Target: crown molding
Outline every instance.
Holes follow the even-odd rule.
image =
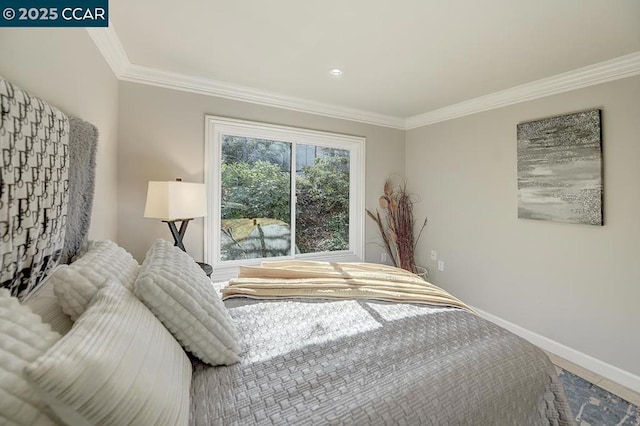
[[[532,82],[441,108],[422,114],[406,118],[405,129],[407,130],[461,117],[522,102],[578,89],[640,74],[640,51],[630,54]]]
[[[406,118],[392,116],[289,96],[211,79],[195,77],[173,72],[132,64],[129,59],[111,22],[108,28],[87,28],[87,31],[116,76],[120,80],[229,99],[335,118],[400,129],[407,130],[535,99],[561,93],[640,74],[640,51],[599,63],[458,103]]]
[[[89,35],[108,64],[118,80],[126,69],[131,65],[125,50],[121,43],[119,38],[111,22],[108,27],[90,27],[86,29]]]
[[[367,111],[318,102],[294,97],[215,80],[190,76],[178,73],[137,65],[130,64],[119,78],[126,81],[223,98],[296,111],[393,128],[404,129],[405,123],[404,118],[385,115]]]
[[[400,129],[405,129],[405,119],[362,110],[308,100],[215,80],[190,76],[183,74],[132,64],[129,59],[111,22],[107,28],[87,28],[87,31],[116,76],[120,80],[206,95],[296,111],[335,118]]]

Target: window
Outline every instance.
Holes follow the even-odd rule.
[[[364,202],[364,138],[217,117],[206,116],[206,178],[209,207],[205,230],[205,260],[214,266],[214,279],[227,279],[235,276],[240,265],[258,264],[264,260],[299,259],[341,261],[361,261],[363,256]]]

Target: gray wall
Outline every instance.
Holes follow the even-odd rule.
[[[411,188],[424,199],[418,206],[417,217],[427,215],[430,219],[425,237],[420,246],[420,260],[432,270],[432,280],[472,305],[520,326],[635,374],[640,374],[640,313],[640,190],[640,77],[633,77],[411,130],[406,133],[406,169]],[[599,107],[603,110],[604,184],[604,227],[576,225],[517,219],[516,123],[582,110]],[[440,259],[445,260],[445,272],[438,272],[428,255],[431,249],[437,249]]]
[[[95,198],[89,235],[90,239],[117,239],[117,141],[118,81],[85,30],[81,29],[0,28],[0,75],[24,89],[58,107],[62,110],[92,123],[98,127],[100,135],[98,145]]]
[[[366,206],[372,208],[376,206],[385,180],[391,173],[404,173],[404,131],[240,102],[121,81],[119,95],[119,141],[118,163],[119,169],[118,242],[142,262],[145,252],[156,237],[172,240],[167,225],[158,220],[143,218],[147,184],[151,180],[170,180],[180,176],[185,181],[204,182],[204,140],[205,114],[265,122],[366,137]],[[186,249],[197,260],[203,259],[203,219],[198,219],[190,223],[185,240]],[[367,230],[366,258],[370,261],[380,261],[381,249],[374,243],[378,238],[372,222],[366,218]]]

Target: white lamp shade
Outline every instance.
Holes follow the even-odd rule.
[[[197,183],[190,183],[179,181],[171,181],[163,182],[149,181],[144,217],[149,218],[156,218],[166,220],[172,220],[187,219],[206,216],[207,212],[206,193],[206,188],[205,184]]]

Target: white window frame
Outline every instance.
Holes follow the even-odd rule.
[[[213,266],[212,280],[223,281],[236,277],[240,265],[258,265],[265,260],[287,260],[296,259],[328,261],[361,262],[364,257],[364,238],[365,216],[364,212],[365,184],[365,150],[366,138],[360,137],[235,119],[205,115],[205,181],[207,188],[208,215],[205,219],[204,234],[204,253],[205,261]],[[220,186],[221,178],[222,146],[221,139],[224,134],[292,143],[292,172],[295,176],[295,144],[303,144],[350,150],[349,245],[348,250],[317,253],[296,254],[289,256],[253,259],[224,261],[220,261],[221,221],[221,195]],[[292,247],[295,246],[295,222],[293,213],[295,206],[295,177],[291,192],[292,221],[291,225]]]

